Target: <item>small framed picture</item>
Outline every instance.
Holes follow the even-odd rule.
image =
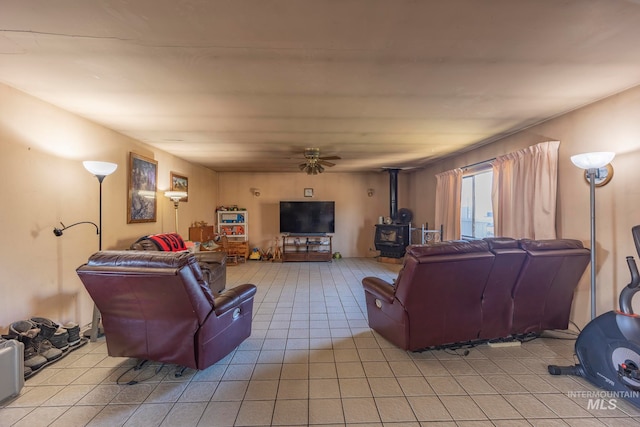
[[[313,188],[305,188],[304,191],[304,197],[313,197]]]
[[[182,191],[188,193],[188,178],[173,172],[170,172],[170,191]],[[188,194],[187,197],[180,198],[180,202],[188,202]]]

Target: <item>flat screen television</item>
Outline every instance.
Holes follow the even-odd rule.
[[[287,234],[326,234],[335,232],[335,201],[280,201],[280,233]]]

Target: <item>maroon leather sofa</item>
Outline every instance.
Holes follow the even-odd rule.
[[[407,248],[402,268],[393,284],[376,277],[367,277],[362,280],[365,293],[369,326],[389,341],[403,349],[415,351],[424,349],[496,340],[520,335],[533,334],[552,329],[567,329],[574,291],[589,262],[590,253],[580,241],[569,239],[543,240],[516,240],[508,238],[493,238],[482,240],[445,242],[432,245],[414,245]]]
[[[256,287],[251,284],[240,285],[218,294],[213,294],[205,282],[196,257],[187,252],[128,251],[103,251],[92,254],[87,263],[77,268],[77,273],[101,314],[109,356],[135,358],[178,365],[200,370],[204,369],[226,356],[251,334],[252,310]]]
[[[226,286],[226,262],[227,254],[223,252],[201,251],[203,252],[195,252],[194,255],[200,264],[201,269],[205,279],[214,294],[224,291]],[[147,251],[167,251],[178,252],[187,250],[185,243],[181,236],[176,233],[163,233],[152,235],[144,236],[140,238],[130,246],[130,250]]]

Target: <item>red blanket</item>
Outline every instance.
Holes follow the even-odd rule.
[[[186,250],[187,248],[184,241],[180,235],[176,233],[162,233],[164,234],[159,234],[147,236],[148,239],[154,242],[158,246],[159,250],[164,251],[171,251],[173,252]]]

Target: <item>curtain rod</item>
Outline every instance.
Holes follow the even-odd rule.
[[[477,166],[494,161],[495,159],[496,161],[496,157],[489,159],[471,164],[461,167],[461,169],[469,169],[474,167]]]

